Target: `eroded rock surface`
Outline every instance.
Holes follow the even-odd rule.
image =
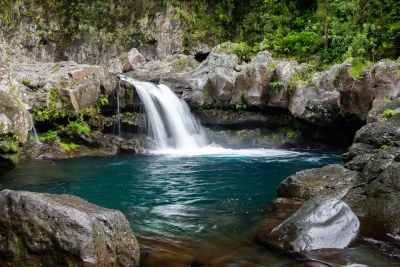
[[[268,236],[258,236],[259,240],[266,245],[281,249],[288,252],[304,252],[321,249],[342,249],[348,246],[358,235],[360,223],[356,215],[352,212],[347,204],[335,198],[324,196],[317,196],[308,201],[290,217],[271,231]]]
[[[278,185],[277,190],[279,197],[293,198],[302,200],[306,200],[319,195],[328,196],[340,199],[344,197],[351,188],[359,182],[360,178],[360,174],[357,172],[349,170],[338,164],[333,164],[317,169],[310,169],[298,172],[290,176],[284,180]]]
[[[2,190],[0,194],[0,265],[7,266],[54,266],[139,266],[139,247],[136,239],[125,216],[119,211],[102,208],[87,202],[77,197],[69,195],[57,195],[7,190]]]

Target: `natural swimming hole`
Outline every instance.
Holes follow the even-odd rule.
[[[191,155],[164,153],[140,155],[123,155],[108,157],[89,157],[59,160],[42,160],[26,162],[4,176],[0,181],[0,189],[24,190],[60,194],[70,194],[78,196],[97,205],[122,211],[129,221],[141,245],[141,266],[194,266],[280,266],[286,264],[302,264],[293,258],[271,251],[257,244],[254,236],[265,224],[287,217],[290,213],[269,211],[263,207],[276,197],[276,186],[286,177],[300,170],[321,167],[328,164],[341,163],[340,155],[336,153],[258,149],[216,151],[212,149],[203,153],[195,153]],[[374,252],[374,239],[361,241],[332,260],[343,267],[347,264],[364,264],[370,266],[392,266],[399,263],[398,255],[383,255],[379,250]],[[388,251],[396,251],[385,242]]]

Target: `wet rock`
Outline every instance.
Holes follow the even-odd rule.
[[[385,231],[396,237],[400,237],[400,218],[398,214],[398,208],[400,204],[400,190],[399,186],[400,182],[400,148],[388,148],[380,151],[371,158],[365,166],[362,173],[362,178],[365,185],[357,190],[351,190],[345,200],[354,209],[368,217],[373,219],[383,227]]]
[[[400,100],[396,100],[388,103],[383,103],[373,108],[368,115],[368,124],[357,131],[353,143],[348,152],[344,153],[342,157],[346,164],[346,166],[355,170],[362,171],[365,165],[371,158],[375,154],[381,149],[389,147],[400,147]],[[389,109],[394,111],[399,113],[392,116],[384,117],[384,111]]]
[[[144,265],[150,267],[168,267],[172,266],[177,267],[182,267],[191,266],[195,259],[194,253],[187,248],[178,245],[165,243],[160,243],[152,244],[152,248],[144,262]]]
[[[102,208],[70,195],[55,195],[20,191],[2,190],[0,194],[0,254],[1,264],[7,266],[22,266],[20,264],[36,266],[59,266],[63,265],[84,266],[139,266],[139,247],[135,237],[124,215],[119,211]]]
[[[360,173],[346,169],[342,165],[336,164],[332,164],[318,169],[310,169],[298,172],[288,177],[279,184],[277,188],[278,197],[292,198],[306,200],[319,195],[328,196],[340,199],[344,197],[353,186],[360,182]]]
[[[280,225],[274,228],[268,236],[259,236],[259,240],[266,245],[274,247],[289,252],[304,252],[321,249],[342,249],[346,247],[357,237],[359,230],[359,220],[344,202],[331,197],[323,196],[317,196],[308,201],[297,211]]]

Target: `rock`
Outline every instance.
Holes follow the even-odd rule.
[[[66,110],[75,113],[82,109],[92,106],[99,100],[100,88],[104,78],[104,72],[102,67],[78,64],[72,61],[65,61],[57,63],[41,63],[27,59],[22,62],[17,62],[11,65],[11,74],[14,78],[14,83],[18,83],[31,89],[28,93],[27,103],[29,108],[40,109],[44,108],[56,111]]]
[[[322,73],[316,73],[311,82],[307,84],[306,82],[299,80],[290,98],[289,109],[293,116],[303,119],[316,124],[324,125],[328,125],[336,121],[340,110],[340,92],[336,91],[327,91],[329,90],[319,91]]]
[[[319,195],[332,197],[340,199],[344,197],[351,188],[359,182],[360,178],[360,174],[357,172],[349,170],[338,164],[333,164],[317,169],[310,169],[298,172],[288,177],[279,184],[277,188],[278,197],[292,198],[306,200]]]
[[[400,95],[400,83],[399,78],[400,63],[385,60],[381,60],[374,65],[371,72],[372,78],[369,86],[374,89],[374,98],[383,100],[384,99],[392,100],[397,99]]]
[[[347,247],[358,235],[360,223],[356,216],[344,202],[328,196],[317,196],[308,201],[290,217],[271,231],[268,236],[258,236],[258,238],[263,244],[277,248],[289,252],[304,252],[321,249],[342,249]]]
[[[273,77],[274,72],[268,67],[272,60],[270,53],[266,51],[260,53],[253,59],[251,63],[246,65],[242,67],[240,73],[237,75],[234,90],[229,104],[246,104],[250,106],[257,106],[265,104],[267,102],[269,95],[269,85]]]
[[[139,247],[135,237],[124,215],[119,211],[102,208],[70,195],[56,195],[21,191],[3,190],[0,195],[0,264],[7,266],[22,266],[20,264],[36,266],[62,266],[66,265],[77,266],[139,266]]]
[[[289,94],[292,93],[288,89],[290,81],[296,74],[302,72],[302,69],[307,68],[307,66],[300,67],[296,61],[292,61],[288,62],[284,61],[283,62],[279,62],[275,68],[275,73],[274,82],[279,82],[279,90],[270,88],[270,97],[268,102],[268,106],[279,107],[287,109],[289,105]]]
[[[183,54],[184,50],[183,39],[183,34],[179,20],[171,20],[174,11],[172,7],[169,7],[167,12],[159,12],[155,14],[155,18],[148,27],[149,39],[152,37],[157,42],[156,51],[156,59],[161,60],[165,59],[167,56],[175,54]]]
[[[370,160],[371,157],[381,149],[389,147],[400,147],[400,100],[396,100],[389,103],[383,103],[373,108],[368,115],[368,124],[357,131],[352,145],[347,152],[342,155],[343,160],[346,162],[346,166],[355,170],[361,171],[366,163]],[[384,111],[391,108],[394,111],[398,111],[398,114],[385,118],[382,116]]]
[[[400,238],[400,218],[398,214],[398,208],[400,204],[400,190],[399,186],[400,182],[400,147],[382,149],[371,157],[366,164],[362,172],[362,185],[350,191],[344,199],[357,213],[372,219],[377,223],[388,233],[397,238]]]
[[[132,48],[128,53],[126,62],[125,63],[122,70],[124,72],[128,72],[133,70],[140,66],[145,64],[146,63],[146,59],[139,52],[136,48]]]

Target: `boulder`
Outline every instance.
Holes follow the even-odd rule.
[[[142,65],[143,65],[146,63],[146,59],[144,57],[136,48],[133,48],[128,52],[126,61],[123,67],[122,71],[125,72],[131,71]]]
[[[374,88],[374,98],[379,100],[383,100],[387,99],[390,100],[397,99],[400,95],[400,83],[399,79],[400,63],[386,60],[381,60],[374,65],[370,75],[372,75],[369,87]]]
[[[322,168],[314,169],[310,169],[298,172],[290,176],[281,182],[277,188],[278,197],[293,198],[303,200],[307,200],[313,197],[321,195],[333,197],[339,199],[343,198],[351,188],[359,182],[360,178],[360,174],[357,172],[349,170],[338,164],[331,164]]]
[[[136,239],[125,216],[119,211],[102,208],[87,202],[77,197],[69,195],[56,195],[21,191],[3,190],[0,194],[0,266],[21,266],[21,262],[26,266],[139,266],[139,247]]]
[[[274,228],[267,236],[263,235],[256,236],[263,244],[289,252],[304,252],[322,249],[344,249],[357,237],[360,225],[359,220],[346,203],[340,200],[326,196],[317,196],[308,201],[298,210],[291,216],[281,224]]]

